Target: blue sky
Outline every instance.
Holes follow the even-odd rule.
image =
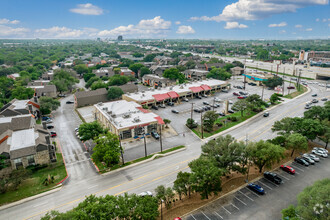
[[[329,0],[233,0],[165,0],[161,1],[149,0],[124,0],[120,1],[106,0],[70,0],[0,0],[0,38],[62,38],[66,39],[87,38],[116,38],[119,34],[127,38],[174,38],[179,39],[188,38],[211,39],[297,39],[330,38],[330,13]]]

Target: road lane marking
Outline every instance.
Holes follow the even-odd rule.
[[[214,213],[222,219],[224,218],[215,211]]]
[[[238,210],[240,209],[232,203],[229,203]]]
[[[243,193],[239,190],[238,192],[239,192],[243,195],[245,196],[252,201],[255,201],[253,199]]]
[[[245,203],[241,200],[235,196],[236,199],[246,206],[248,204]]]
[[[291,166],[303,172],[304,172],[304,170],[300,168],[298,168],[300,167],[295,164],[292,164]]]
[[[226,207],[221,206],[224,210],[230,214],[232,213],[225,208]]]
[[[47,204],[49,202],[43,202],[45,203],[38,204],[32,207],[35,207],[33,208]]]
[[[202,210],[201,212],[207,219],[211,220]]]
[[[96,185],[92,186],[87,188],[87,189],[91,189],[97,187],[99,185]]]

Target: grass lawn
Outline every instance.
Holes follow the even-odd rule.
[[[306,92],[307,90],[307,88],[305,86],[301,85],[300,85],[299,89],[297,91],[284,96],[282,97],[291,99],[300,95]],[[298,88],[297,85],[298,84],[295,84],[296,88]]]
[[[204,138],[206,138],[223,131],[232,127],[252,117],[258,113],[250,111],[245,111],[243,117],[241,117],[241,113],[239,112],[235,112],[235,113],[218,118],[216,122],[221,122],[225,120],[226,118],[234,116],[237,118],[237,121],[233,122],[234,121],[227,121],[227,123],[225,125],[223,122],[223,126],[222,126],[211,132],[206,132],[204,129]],[[197,128],[192,129],[192,130],[195,134],[201,138],[202,137],[200,124]]]
[[[146,160],[150,158],[155,154],[164,154],[180,149],[185,147],[184,145],[180,145],[163,151],[164,152],[159,152],[152,154],[151,154],[146,157],[139,158],[132,161],[126,162],[124,165],[120,164],[114,165],[113,167],[109,168],[102,163],[97,161],[96,163],[95,161],[96,166],[99,168],[99,172],[102,173],[103,173],[118,169],[119,168],[125,167],[132,164],[140,162]]]
[[[45,192],[56,186],[56,184],[66,177],[67,175],[62,156],[60,153],[57,153],[57,163],[52,164],[47,167],[30,174],[28,178],[22,181],[21,185],[19,186],[18,190],[14,191],[9,191],[5,193],[0,195],[0,205],[2,205],[16,201]],[[45,186],[41,183],[49,176],[47,175],[54,176],[55,180],[54,183],[47,185],[49,186]]]

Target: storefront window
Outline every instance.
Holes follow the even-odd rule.
[[[120,131],[120,135],[121,139],[127,139],[132,137],[131,130],[126,130],[121,132]]]

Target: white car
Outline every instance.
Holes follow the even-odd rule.
[[[328,154],[324,153],[323,151],[317,150],[312,150],[312,153],[318,156],[320,156],[326,158],[328,157]]]
[[[328,150],[323,148],[318,147],[314,147],[313,150],[317,150],[322,151],[327,154],[328,154]]]
[[[307,153],[302,156],[306,156],[310,158],[316,162],[319,162],[320,161],[319,157],[318,157],[313,154],[307,154]]]
[[[152,192],[148,191],[144,192],[141,193],[137,195],[139,196],[143,196],[141,197],[147,196],[151,196],[152,197],[153,196]]]

